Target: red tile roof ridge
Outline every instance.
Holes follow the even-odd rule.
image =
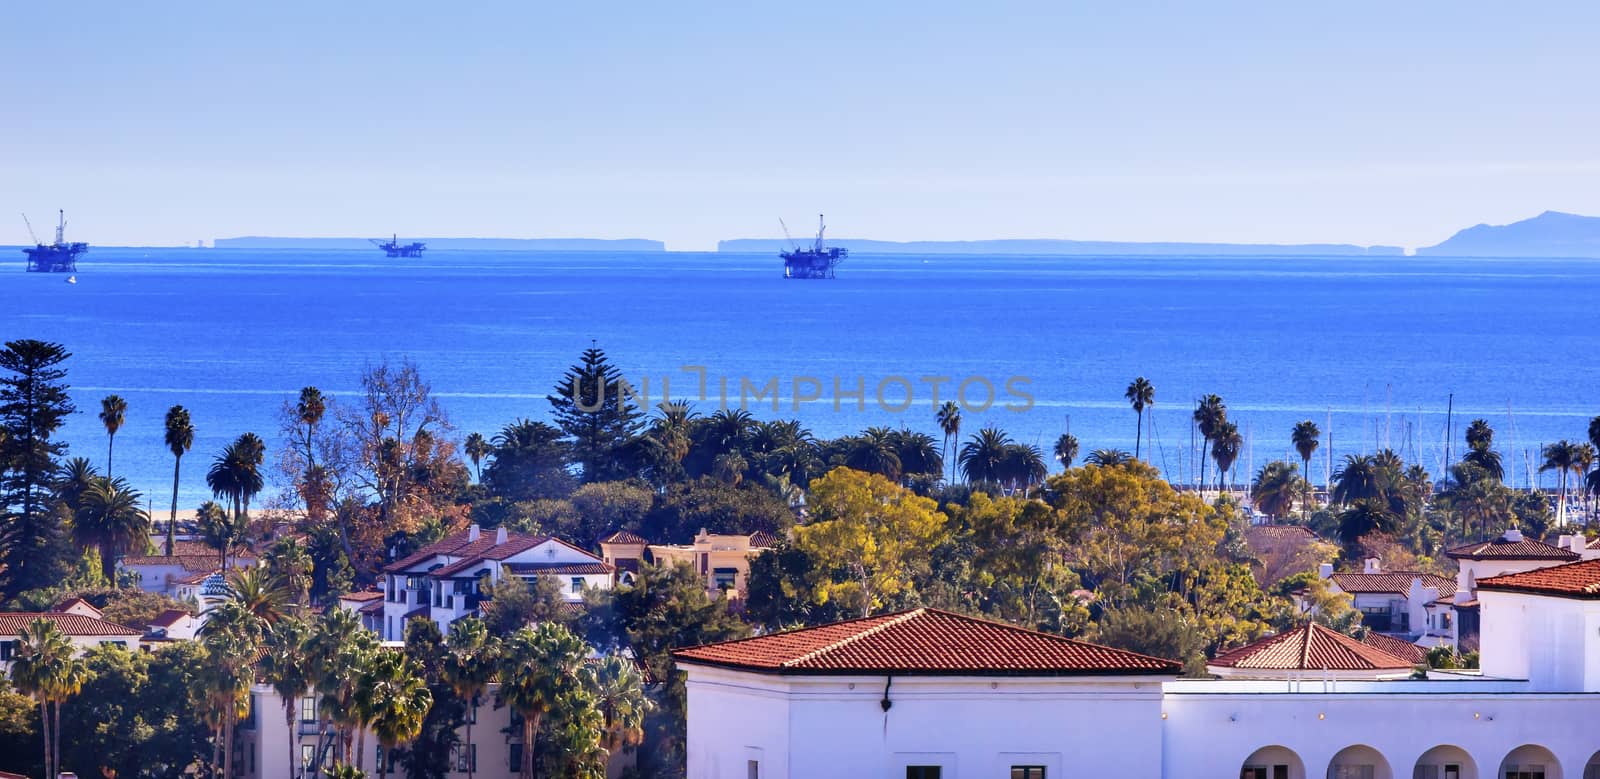
[[[780,663],[781,666],[788,667],[798,665],[862,639],[876,634],[892,626],[904,623],[929,611],[925,608],[918,608],[903,612],[862,631],[848,635],[835,642],[820,647],[797,657]]]

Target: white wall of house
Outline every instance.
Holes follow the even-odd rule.
[[[1047,776],[1156,777],[1160,772],[1160,684],[1157,679],[1136,677],[898,677],[889,686],[890,711],[881,709],[887,677],[774,676],[685,664],[689,688],[689,776],[693,779],[747,779],[750,760],[758,760],[761,779],[802,779],[808,777],[904,778],[907,765],[939,765],[944,776],[1007,777],[1013,765],[1045,765]]]
[[[1479,595],[1481,620],[1484,626],[1480,638],[1482,670],[1486,675],[1528,679],[1535,690],[1600,692],[1600,601],[1568,599],[1480,589]]]

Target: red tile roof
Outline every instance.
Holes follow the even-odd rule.
[[[1587,560],[1551,567],[1481,579],[1477,583],[1478,590],[1517,592],[1581,599],[1600,599],[1600,560]]]
[[[385,594],[381,591],[370,591],[351,592],[340,596],[338,599],[356,602],[365,602],[383,598]]]
[[[1366,636],[1361,639],[1363,643],[1409,661],[1414,665],[1427,663],[1426,654],[1423,648],[1417,644],[1373,631],[1369,631]]]
[[[127,556],[121,559],[120,564],[124,566],[173,566],[182,567],[185,571],[210,573],[220,569],[220,557],[215,553],[203,555],[141,556]],[[236,559],[246,559],[242,557]]]
[[[142,631],[100,619],[77,614],[22,612],[0,612],[0,636],[17,636],[22,628],[41,617],[55,623],[61,632],[69,636],[124,636],[137,637],[142,635]]]
[[[777,539],[774,535],[765,531],[759,531],[750,535],[749,540],[749,546],[752,548],[769,548],[777,544]]]
[[[632,532],[624,530],[620,530],[602,539],[600,543],[627,544],[648,544],[646,540]]]
[[[1284,671],[1354,671],[1411,669],[1415,663],[1312,622],[1298,628],[1268,637],[1217,656],[1207,665],[1225,668]]]
[[[1456,580],[1430,573],[1397,571],[1378,573],[1333,573],[1331,579],[1342,591],[1353,594],[1358,593],[1380,593],[1405,594],[1409,593],[1412,581],[1420,579],[1423,587],[1437,587],[1440,598],[1450,598],[1456,591]]]
[[[1489,541],[1465,545],[1445,551],[1447,556],[1457,559],[1482,560],[1536,560],[1575,561],[1581,557],[1578,553],[1536,540],[1519,537],[1515,540],[1508,540],[1503,537]]]
[[[1038,676],[1112,674],[1178,674],[1179,663],[996,622],[925,608],[680,650],[671,653],[677,661],[769,673],[804,674],[1005,675]]]
[[[538,574],[561,575],[578,575],[609,574],[614,571],[614,567],[603,562],[581,563],[573,563],[558,562],[554,563],[506,563],[504,567],[514,575],[531,575]]]
[[[150,627],[168,628],[182,618],[190,616],[188,612],[180,610],[172,609],[163,612],[148,623]]]
[[[1302,544],[1318,540],[1318,536],[1308,528],[1298,525],[1251,525],[1243,531],[1244,540],[1251,545]]]
[[[76,606],[81,606],[86,607],[94,612],[93,617],[102,614],[101,610],[96,607],[91,603],[80,597],[74,597],[66,600],[57,605],[53,610],[56,612],[65,612]]]

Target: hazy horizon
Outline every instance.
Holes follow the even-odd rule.
[[[412,2],[233,6],[180,2],[154,7],[29,4],[12,9],[0,41],[0,65],[31,76],[0,85],[14,120],[0,124],[0,244],[26,243],[20,210],[47,236],[56,208],[67,208],[71,235],[101,245],[181,245],[228,236],[438,235],[657,239],[673,250],[711,250],[719,239],[775,236],[780,216],[800,235],[821,210],[836,235],[889,240],[1053,239],[1155,242],[1434,245],[1467,225],[1510,223],[1548,210],[1600,214],[1600,153],[1590,129],[1600,123],[1595,74],[1600,57],[1588,39],[1600,7],[1569,1],[1529,8],[1470,2],[1440,9],[1363,2],[1331,9],[1216,3],[1200,8],[1138,2],[1090,9],[1039,2],[988,6],[825,3],[783,8],[533,6],[499,1],[452,9]],[[53,30],[70,32],[72,56],[63,56]]]

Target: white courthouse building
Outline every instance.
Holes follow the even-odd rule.
[[[1481,624],[1481,672],[1406,674],[1407,662],[1369,645],[1308,628],[1218,657],[1228,668],[1224,679],[1179,679],[1176,663],[955,614],[924,609],[677,651],[675,658],[688,677],[688,774],[691,779],[905,779],[1105,777],[1192,779],[1600,779],[1600,560],[1583,560],[1473,580]]]

